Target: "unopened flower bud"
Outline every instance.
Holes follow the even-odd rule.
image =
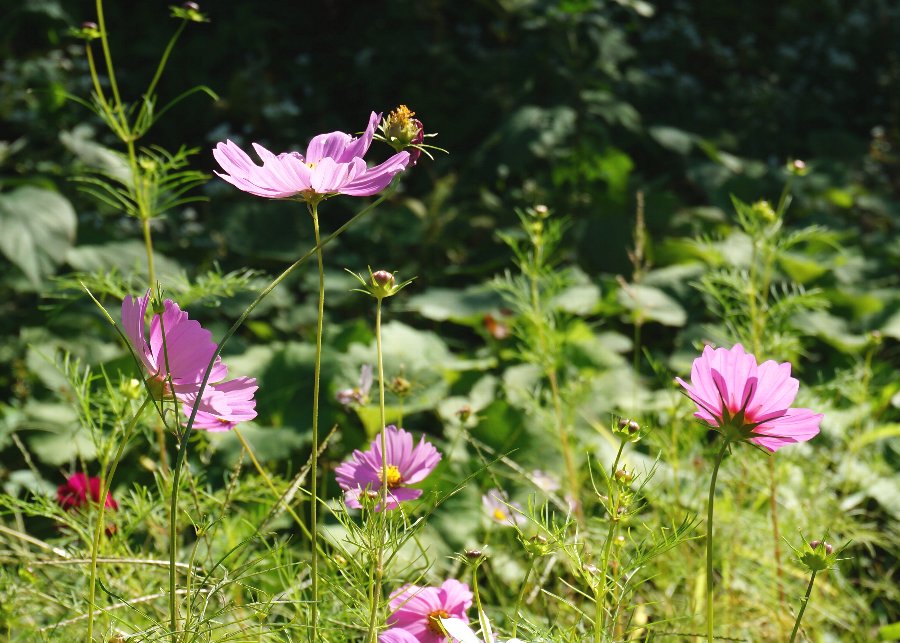
[[[483,557],[484,555],[483,551],[478,549],[473,549],[469,550],[465,550],[465,557],[471,560],[475,560]]]
[[[818,549],[823,543],[818,540],[812,540],[809,544],[812,549]],[[833,553],[833,546],[825,541],[824,546],[825,553],[829,555]]]
[[[751,205],[751,210],[754,215],[766,223],[772,223],[778,219],[777,214],[769,203],[765,200],[761,200]]]
[[[171,13],[172,17],[178,18],[189,21],[198,22],[208,22],[209,20],[205,15],[200,12],[200,6],[196,2],[188,1],[183,3],[179,6],[170,6]]]
[[[641,428],[639,423],[634,420],[628,421],[628,432],[633,435],[639,433]]]
[[[465,405],[457,410],[456,414],[460,421],[464,423],[471,417],[472,413],[472,409],[469,405]]]
[[[624,467],[615,472],[615,476],[616,480],[623,484],[629,484],[634,478],[633,472],[629,471]]]
[[[546,218],[549,214],[549,208],[545,205],[539,204],[534,206],[533,210],[534,210],[535,215],[541,218]]]
[[[411,389],[411,384],[408,380],[401,376],[397,376],[391,380],[390,389],[395,395],[403,396],[409,393]]]
[[[195,11],[199,11],[200,9],[199,5],[195,2],[191,2],[190,1],[182,3],[182,7],[186,9],[189,9]]]
[[[797,176],[804,176],[809,173],[809,168],[805,162],[799,159],[795,159],[789,161],[787,165],[787,170],[788,172]]]
[[[384,270],[378,270],[372,274],[372,278],[374,283],[379,286],[384,287],[392,285],[394,282],[394,278],[393,274],[388,272]]]
[[[384,140],[397,151],[409,148],[410,160],[410,165],[415,165],[422,151],[417,147],[424,142],[424,127],[420,120],[414,118],[415,112],[410,110],[406,105],[400,105],[385,118],[381,125],[381,129],[384,135]]]
[[[79,28],[73,28],[70,30],[70,34],[75,37],[88,41],[90,41],[101,37],[101,33],[98,24],[92,21],[86,21],[81,24]]]

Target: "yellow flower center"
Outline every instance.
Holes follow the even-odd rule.
[[[445,633],[439,619],[444,618],[449,618],[450,614],[444,610],[438,610],[431,612],[428,616],[427,628],[432,632],[440,635]]]
[[[406,105],[400,105],[390,113],[388,119],[389,123],[402,127],[406,125],[410,119],[415,116],[415,112],[410,110]]]
[[[387,484],[388,488],[394,488],[398,486],[402,483],[402,474],[396,465],[389,465],[386,470],[386,481],[384,477],[385,471],[380,469],[378,472],[378,479]]]
[[[508,518],[507,514],[501,509],[498,508],[493,511],[492,515],[495,520],[499,522],[506,522]]]

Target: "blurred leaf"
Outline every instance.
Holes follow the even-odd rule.
[[[620,289],[617,293],[618,302],[631,311],[636,320],[647,321],[655,321],[668,326],[683,326],[688,318],[686,312],[680,304],[662,291],[654,287],[637,284],[628,284]]]
[[[438,288],[430,288],[424,292],[414,296],[409,299],[406,307],[410,310],[417,312],[424,317],[436,321],[445,321],[449,320],[457,323],[480,326],[484,315],[495,311],[503,305],[503,300],[492,286],[484,284],[479,284],[462,289]]]
[[[136,240],[108,242],[101,245],[81,245],[70,249],[65,256],[66,261],[73,269],[84,272],[105,271],[114,270],[123,275],[142,277],[141,281],[146,281],[147,269],[147,256],[144,244]],[[183,269],[177,262],[154,251],[154,266],[157,279],[164,283],[186,280]]]
[[[39,287],[43,278],[53,274],[74,241],[77,222],[75,212],[68,200],[55,192],[30,186],[25,186],[0,195],[0,249],[6,257],[22,270],[35,287]]]
[[[793,280],[800,283],[807,283],[819,277],[827,272],[829,268],[827,264],[805,256],[798,253],[788,252],[781,252],[778,256],[778,260],[780,265],[787,275]]]
[[[648,128],[648,132],[653,139],[663,147],[667,149],[682,155],[686,155],[693,149],[694,141],[693,135],[677,128],[665,126],[656,126]]]
[[[77,415],[70,406],[62,404],[32,402],[25,407],[25,414],[20,429],[35,431],[29,434],[27,442],[31,450],[42,463],[54,466],[59,466],[79,458],[92,461],[96,456],[95,446],[87,431],[80,425]]]

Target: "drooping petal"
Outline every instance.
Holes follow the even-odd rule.
[[[153,371],[157,368],[151,356],[151,352],[146,340],[145,331],[145,316],[151,291],[147,290],[143,297],[137,298],[130,295],[123,299],[121,314],[123,330],[131,345],[137,357],[148,371]]]
[[[341,193],[353,196],[370,196],[379,192],[388,186],[395,175],[405,170],[409,162],[409,152],[402,151],[389,158],[381,164],[371,168],[355,179],[342,187]]]
[[[751,441],[773,452],[784,446],[807,441],[816,436],[820,431],[819,424],[824,416],[805,408],[791,408],[782,416],[764,423],[755,429],[754,433],[764,437],[754,438]]]

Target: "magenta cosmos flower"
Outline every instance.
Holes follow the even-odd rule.
[[[415,445],[412,435],[401,428],[391,425],[385,427],[386,457],[382,459],[381,438],[380,434],[373,440],[368,451],[355,450],[351,457],[335,469],[338,484],[345,490],[345,501],[348,507],[360,508],[360,495],[365,493],[373,498],[381,498],[383,463],[387,463],[387,509],[396,508],[400,502],[412,500],[421,496],[423,490],[410,488],[405,485],[420,483],[428,476],[441,459],[441,455],[433,445],[425,441],[424,435]],[[374,509],[380,511],[380,505]]]
[[[472,603],[473,595],[466,584],[454,579],[448,579],[439,587],[421,587],[414,585],[404,585],[390,597],[390,606],[393,610],[387,621],[391,627],[404,630],[415,637],[420,643],[441,643],[447,639],[439,619],[456,618],[468,623],[466,612]]]
[[[694,360],[691,372],[691,385],[676,377],[698,409],[695,416],[722,430],[730,439],[754,443],[773,452],[786,445],[807,441],[819,433],[819,424],[823,416],[805,408],[791,408],[799,387],[798,379],[790,377],[791,365],[788,361],[780,364],[770,360],[758,365],[754,355],[746,353],[742,345],[737,344],[730,349],[706,347],[700,357]]]
[[[346,133],[338,131],[315,136],[310,142],[304,155],[294,151],[274,154],[257,143],[252,143],[263,164],[258,166],[243,150],[230,140],[218,144],[212,153],[225,173],[215,172],[219,177],[244,191],[257,196],[276,199],[297,198],[313,202],[336,193],[362,197],[376,194],[388,186],[394,175],[406,169],[411,157],[407,151],[398,152],[379,165],[369,168],[363,158],[370,146],[381,115],[372,112],[366,130],[360,138],[354,138]]]
[[[189,418],[195,406],[199,407],[193,428],[212,431],[223,431],[231,429],[239,422],[252,419],[256,416],[254,394],[258,387],[255,379],[244,377],[223,381],[229,371],[220,358],[216,359],[208,383],[198,401],[198,394],[205,371],[217,347],[211,338],[211,333],[170,300],[165,300],[163,315],[155,314],[150,324],[149,344],[145,332],[145,317],[150,295],[149,289],[142,298],[126,297],[122,305],[122,321],[125,334],[148,376],[149,388],[158,399],[177,398],[185,415]]]
[[[57,487],[57,499],[60,506],[67,511],[76,510],[90,503],[98,504],[101,496],[101,480],[97,477],[89,477],[83,473],[77,472],[67,478],[66,482]],[[104,504],[106,508],[117,510],[119,506],[111,494],[107,494]]]

